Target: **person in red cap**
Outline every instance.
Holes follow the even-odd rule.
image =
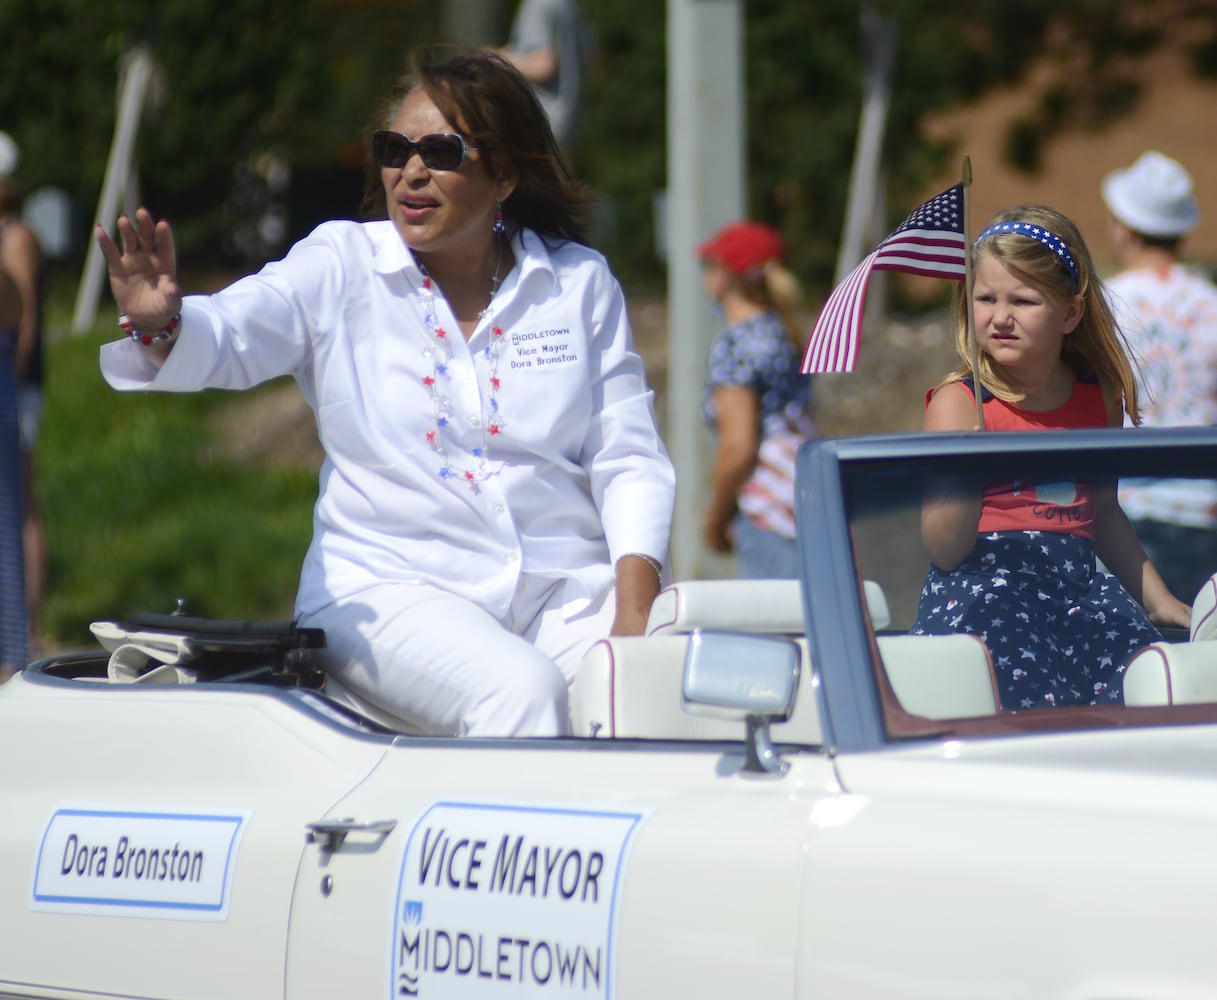
[[[728,324],[711,348],[703,402],[703,414],[717,441],[709,495],[703,518],[703,537],[708,548],[719,553],[736,552],[738,573],[743,578],[790,578],[799,576],[793,507],[795,455],[799,446],[812,435],[809,380],[799,372],[801,345],[797,310],[801,295],[797,280],[785,266],[782,238],[772,227],[743,220],[726,226],[699,248],[704,286]]]

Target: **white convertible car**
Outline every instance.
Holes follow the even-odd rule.
[[[276,623],[216,623],[169,615],[95,624],[98,652],[38,661],[0,691],[0,998],[88,998],[676,998],[1180,1000],[1217,997],[1217,636],[1217,584],[1202,580],[1190,630],[1169,631],[1134,655],[1101,705],[1005,709],[996,635],[912,633],[928,561],[918,525],[928,481],[1056,483],[1171,481],[1204,496],[1217,476],[1217,430],[1024,433],[833,439],[806,446],[799,460],[802,581],[683,581],[660,594],[647,637],[602,641],[585,660],[572,696],[574,738],[486,741],[422,738],[389,731],[328,699],[311,653],[323,636]]]

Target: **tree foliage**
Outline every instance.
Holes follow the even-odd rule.
[[[1036,114],[1014,124],[1006,140],[1007,159],[1031,173],[1038,169],[1040,151],[1065,129],[1098,128],[1130,110],[1138,97],[1144,58],[1171,38],[1185,39],[1197,74],[1217,71],[1217,17],[1209,0],[1018,0],[950,0],[932,5],[920,0],[871,0],[874,15],[897,22],[897,54],[885,141],[885,169],[892,210],[879,212],[893,224],[909,211],[928,180],[961,151],[925,138],[926,117],[977,98],[993,87],[1020,83],[1034,65],[1047,73]],[[862,29],[866,0],[744,0],[749,213],[782,229],[796,270],[818,292],[831,286],[863,93],[868,39]],[[611,198],[620,215],[610,248],[620,271],[629,274],[660,273],[652,252],[651,195],[668,183],[664,173],[663,37],[652,0],[602,0],[583,6],[599,33],[602,57],[578,149],[579,164]]]
[[[70,191],[88,216],[96,203],[114,130],[118,61],[133,43],[151,45],[164,75],[161,97],[148,108],[138,144],[142,193],[158,212],[174,217],[184,257],[199,266],[232,266],[233,247],[224,234],[246,209],[232,196],[243,166],[258,153],[273,152],[292,166],[291,238],[328,216],[357,214],[368,116],[414,44],[434,41],[445,22],[442,0],[7,0],[0,7],[0,36],[12,40],[0,65],[0,125],[15,136],[24,154],[19,178],[28,186],[55,185]],[[1140,60],[1171,33],[1187,35],[1198,73],[1217,69],[1217,34],[1210,0],[944,0],[870,0],[871,9],[899,24],[898,56],[886,140],[886,174],[895,216],[956,151],[927,142],[922,127],[927,115],[1024,77],[1033,59],[1050,68],[1036,113],[1012,128],[1006,144],[1010,162],[1034,172],[1044,145],[1060,130],[1098,126],[1136,103]],[[867,39],[861,22],[866,0],[744,0],[750,213],[783,229],[796,267],[814,288],[831,280],[862,96]],[[603,200],[599,240],[624,278],[662,284],[662,266],[654,251],[653,197],[665,186],[665,0],[583,0],[597,49],[573,164]],[[512,0],[484,0],[499,7],[498,23],[507,23]]]
[[[402,68],[410,43],[434,38],[437,0],[345,3],[334,0],[7,0],[0,7],[0,37],[22,40],[9,46],[0,68],[1,125],[16,137],[23,156],[18,177],[28,189],[47,185],[66,189],[90,215],[102,186],[116,119],[116,101],[125,53],[138,44],[150,48],[158,67],[141,120],[137,150],[141,196],[159,213],[173,218],[182,254],[201,267],[224,264],[224,230],[234,223],[231,198],[239,169],[254,155],[274,152],[305,180],[316,174],[346,187],[347,215],[357,209],[364,126],[377,96]],[[318,221],[304,204],[296,234]],[[329,209],[334,200],[320,196]]]

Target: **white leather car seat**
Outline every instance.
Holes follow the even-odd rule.
[[[682,707],[682,679],[688,634],[675,633],[642,637],[616,637],[596,642],[582,660],[571,694],[572,733],[577,736],[695,740],[743,740],[745,725],[735,721],[687,714]],[[774,741],[817,745],[822,742],[817,699],[807,664],[806,641],[799,639],[804,663],[793,713],[789,722],[773,724],[771,731]]]
[[[817,745],[822,739],[815,685],[807,651],[800,584],[795,580],[704,580],[679,582],[666,588],[655,598],[645,636],[611,638],[595,643],[580,665],[571,695],[572,728],[576,735],[686,739],[741,739],[742,729],[739,724],[689,715],[681,708],[681,681],[688,634],[697,628],[787,635],[798,640],[803,652],[803,669],[794,712],[789,722],[773,726],[773,739]],[[972,717],[996,712],[1000,704],[990,655],[984,643],[971,635],[923,636],[879,636],[880,650],[896,696],[907,711],[935,719]],[[872,580],[864,583],[868,611],[875,629],[890,625],[890,611],[881,587]]]
[[[891,635],[879,637],[879,645],[894,691],[907,711],[934,719],[961,718],[996,713],[1001,705],[990,653],[981,639],[968,635],[928,636]],[[801,587],[798,580],[703,580],[682,582],[666,588],[655,599],[647,625],[647,635],[654,636],[688,633],[697,627],[803,636],[804,622]],[[862,584],[873,629],[879,631],[890,626],[890,609],[881,585],[870,579]]]
[[[967,634],[943,635],[890,635],[877,637],[877,642],[893,692],[906,712],[937,720],[978,717],[997,713],[1000,709],[1000,697],[990,651],[979,637]]]
[[[1124,704],[1131,706],[1155,706],[1217,702],[1217,640],[1211,639],[1193,642],[1155,642],[1141,649],[1129,661],[1124,672]]]
[[[575,735],[693,740],[744,739],[744,727],[737,722],[691,715],[682,709],[681,694],[684,660],[689,634],[697,628],[783,635],[799,640],[804,661],[795,708],[790,721],[772,727],[774,740],[813,744],[822,742],[817,705],[807,659],[801,589],[798,580],[776,580],[700,580],[679,582],[663,589],[653,602],[644,637],[615,637],[595,643],[581,662],[571,694],[572,729]]]
[[[803,635],[805,629],[801,587],[798,580],[775,579],[771,580],[700,580],[679,582],[662,590],[653,603],[646,629],[646,635],[686,634],[697,628],[712,628],[718,630]],[[864,591],[873,627],[878,631],[890,626],[890,611],[882,588],[874,581],[864,581]]]
[[[1217,638],[1217,573],[1214,573],[1202,586],[1192,605],[1190,625],[1190,640],[1195,641],[1203,641]]]

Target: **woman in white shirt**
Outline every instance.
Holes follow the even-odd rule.
[[[567,690],[580,657],[598,637],[642,633],[667,553],[675,476],[661,440],[641,360],[634,350],[622,290],[601,255],[586,246],[581,219],[587,196],[566,173],[546,118],[527,82],[498,55],[481,51],[417,66],[393,92],[371,142],[388,217],[377,222],[325,222],[279,261],[211,296],[181,296],[171,226],[142,209],[117,221],[122,250],[98,227],[125,338],[102,348],[102,374],[119,390],[245,388],[287,373],[295,378],[314,411],[326,457],[295,609],[301,624],[325,628],[331,691],[373,716],[410,732],[482,736],[559,735],[568,732]]]

